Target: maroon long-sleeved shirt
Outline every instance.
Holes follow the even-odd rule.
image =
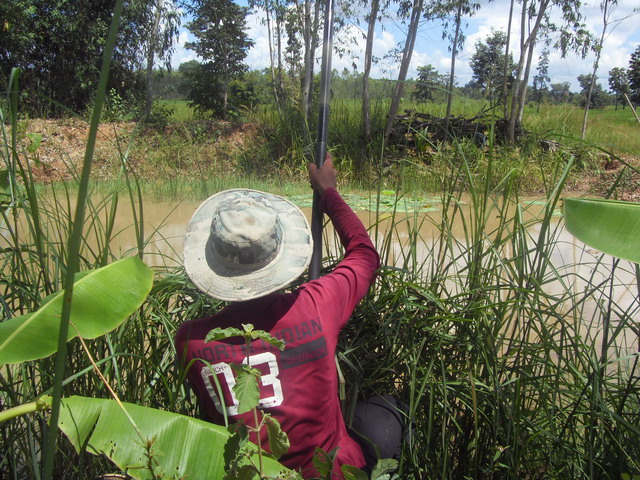
[[[334,356],[339,334],[356,305],[364,296],[373,282],[379,263],[379,257],[363,225],[334,188],[324,193],[321,204],[324,212],[329,216],[345,250],[345,256],[333,272],[319,279],[308,282],[292,293],[270,295],[249,301],[232,304],[213,316],[186,322],[179,328],[175,346],[184,365],[196,358],[188,373],[188,378],[208,416],[216,422],[222,423],[222,407],[210,369],[200,358],[212,365],[222,388],[227,414],[232,421],[242,420],[249,425],[254,425],[253,413],[237,414],[237,402],[230,389],[236,382],[230,364],[248,363],[261,371],[260,386],[260,410],[269,413],[277,419],[290,439],[290,450],[279,460],[287,467],[300,470],[305,478],[316,475],[312,460],[316,446],[329,451],[339,446],[335,471],[344,463],[360,467],[365,463],[360,447],[348,434],[339,405],[338,386]],[[241,338],[205,343],[204,339],[209,331],[216,327],[238,327],[249,323],[286,342],[283,352],[260,340],[252,341],[249,361]],[[266,428],[261,433],[263,447],[268,442]]]

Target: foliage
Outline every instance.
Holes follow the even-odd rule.
[[[589,199],[567,198],[564,202],[565,219],[567,228],[572,234],[585,243],[604,252],[617,257],[635,262],[640,264],[640,204],[636,203],[597,199]]]
[[[589,105],[589,108],[604,108],[609,102],[608,96],[600,83],[596,82],[593,87],[591,94]],[[586,98],[588,94],[592,76],[588,74],[578,75],[578,81],[580,85],[582,97],[581,102],[581,106],[584,107],[586,102]]]
[[[551,84],[550,95],[552,101],[557,104],[566,103],[570,103],[573,96],[570,90],[571,86],[569,82],[564,82],[560,83],[555,83]]]
[[[79,336],[85,339],[92,339],[107,333],[115,328],[138,308],[151,289],[153,278],[151,270],[135,256],[84,274],[76,282],[72,301],[74,307],[71,318],[72,328],[67,336],[68,340]],[[14,364],[46,357],[56,352],[59,326],[64,298],[61,292],[44,300],[44,304],[38,311],[11,318],[7,316],[0,326],[0,364]],[[9,276],[8,281],[13,281]]]
[[[505,62],[504,48],[506,44],[506,34],[500,30],[492,30],[492,33],[487,37],[485,41],[477,40],[475,46],[475,52],[471,58],[470,62],[470,66],[473,72],[472,81],[473,85],[482,89],[485,95],[491,103],[499,98],[504,76],[503,69]],[[511,55],[509,55],[507,68],[508,76],[507,81],[511,84],[513,73],[515,69]]]
[[[624,99],[624,95],[630,93],[629,83],[626,70],[620,67],[615,67],[610,70],[608,80],[610,89],[615,95],[615,107],[617,110],[618,102],[622,102],[623,108],[625,108],[626,103]]]
[[[448,76],[439,74],[437,70],[430,64],[428,65],[418,67],[418,76],[415,89],[412,95],[416,99],[424,101],[432,101],[435,99],[434,94],[438,92],[442,92],[446,91],[448,80]]]
[[[550,77],[548,76],[549,58],[549,50],[545,48],[540,55],[537,67],[537,72],[533,79],[532,94],[532,98],[538,105],[538,110],[540,104],[548,94],[548,86],[550,82]]]
[[[21,68],[23,72],[23,96],[22,107],[25,112],[37,116],[60,115],[70,110],[80,114],[85,111],[94,97],[98,82],[101,60],[111,19],[114,2],[110,0],[55,1],[51,0],[18,0],[0,3],[0,17],[4,22],[0,32],[0,74],[3,82],[8,77],[12,68]],[[145,85],[135,71],[143,63],[146,43],[153,17],[153,2],[136,1],[128,2],[113,56],[113,63],[110,74],[110,86],[121,96],[128,99],[140,97]],[[162,52],[166,55],[170,48],[171,41],[162,45]]]
[[[628,78],[630,91],[635,102],[640,102],[640,44],[636,49],[631,55],[629,61],[629,66],[627,72],[627,76]]]
[[[247,55],[247,51],[254,43],[248,39],[246,29],[246,16],[249,9],[240,6],[229,0],[198,0],[189,8],[195,19],[186,26],[196,38],[196,42],[189,42],[184,46],[195,51],[204,62],[198,66],[184,71],[190,90],[189,98],[197,108],[214,112],[217,116],[226,117],[228,111],[238,106],[230,102],[229,86],[232,80],[238,77],[248,69],[243,62]]]

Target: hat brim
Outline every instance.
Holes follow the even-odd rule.
[[[248,189],[230,189],[213,195],[200,205],[190,220],[184,243],[184,264],[186,272],[197,287],[206,294],[214,298],[227,301],[244,301],[263,296],[283,288],[301,275],[309,265],[313,248],[313,243],[309,224],[304,214],[295,204],[280,196]],[[277,255],[264,267],[249,273],[233,273],[209,264],[213,261],[206,253],[212,219],[221,203],[231,195],[253,195],[261,195],[269,200],[274,208],[282,227],[282,241]]]

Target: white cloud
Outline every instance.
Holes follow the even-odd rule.
[[[467,83],[471,78],[470,60],[475,51],[475,41],[486,39],[493,29],[506,31],[507,27],[510,0],[496,0],[492,2],[483,2],[482,8],[472,17],[462,22],[466,40],[463,50],[459,53],[456,64],[456,76],[459,86]],[[598,72],[599,80],[606,89],[608,85],[608,71],[615,66],[627,67],[630,55],[640,43],[639,16],[627,19],[611,29],[606,39]],[[442,28],[439,23],[429,22],[420,26],[408,76],[416,78],[418,66],[432,64],[443,74],[448,73],[450,66],[450,41],[442,38]],[[396,78],[399,66],[396,61],[385,56],[400,44],[404,43],[406,27],[394,19],[388,19],[375,32],[373,50],[378,63],[373,65],[371,75],[375,78]],[[560,53],[552,49],[550,56],[549,75],[553,84],[568,81],[577,90],[577,75],[591,72],[593,65],[593,54],[584,59],[575,54],[569,54],[562,59]],[[269,53],[268,34],[262,11],[254,11],[247,19],[249,37],[256,43],[249,51],[245,62],[253,69],[263,69],[269,66]],[[354,55],[332,56],[332,67],[340,72],[345,68],[352,70],[354,62],[361,73],[363,66],[362,55],[365,49],[363,25],[349,25],[340,34],[351,40],[349,46]],[[583,10],[588,28],[597,35],[602,31],[602,15],[600,11],[600,0],[589,0]],[[516,62],[517,61],[520,38],[520,4],[516,2],[514,12],[510,45]],[[184,42],[188,41],[189,35],[183,29],[172,63],[176,68],[180,63],[196,58],[194,52],[184,49]],[[619,0],[611,19],[621,18],[638,8],[638,0]],[[530,79],[534,76],[537,60],[544,45],[538,45],[535,50]],[[551,11],[552,19],[559,23],[559,13],[557,8]],[[317,53],[319,67],[321,49]],[[335,44],[339,42],[336,33]]]
[[[194,51],[186,49],[184,45],[186,42],[193,41],[189,32],[185,30],[181,30],[177,43],[175,50],[172,56],[171,63],[173,69],[177,69],[181,64],[187,62],[191,60],[198,60],[198,58]]]

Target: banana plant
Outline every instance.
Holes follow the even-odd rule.
[[[73,396],[63,399],[58,426],[77,450],[106,456],[124,472],[136,479],[174,478],[207,479],[224,477],[227,463],[224,456],[225,446],[232,435],[223,427],[185,416],[110,399],[98,399]],[[68,341],[76,337],[91,339],[105,334],[120,326],[144,301],[152,288],[153,272],[137,257],[131,257],[77,276],[73,292]],[[63,296],[62,291],[46,299],[44,304],[38,311],[0,322],[0,367],[47,357],[55,353],[60,324]],[[52,397],[42,396],[35,401],[0,412],[0,423],[19,416],[48,410],[52,404]],[[274,459],[264,456],[260,461],[262,474],[271,477],[285,478],[293,474]],[[258,464],[257,448],[247,442],[238,464],[239,468]]]
[[[584,243],[603,252],[619,258],[629,260],[640,264],[640,203],[611,200],[578,198],[565,198],[564,203],[564,217],[567,230]]]

